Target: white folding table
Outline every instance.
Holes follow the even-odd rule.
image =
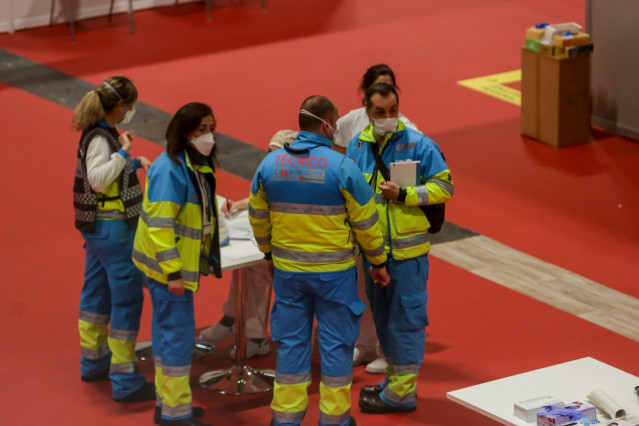
[[[244,210],[228,221],[231,239],[229,245],[221,248],[222,271],[232,271],[233,279],[236,283],[235,296],[236,356],[235,365],[229,369],[213,370],[202,374],[199,379],[200,386],[224,394],[231,394],[240,395],[264,392],[272,390],[272,380],[275,375],[275,371],[270,369],[257,369],[246,365],[246,342],[244,313],[246,300],[245,291],[245,276],[247,267],[264,261],[264,256],[259,250],[252,236],[252,232],[248,223],[248,211]]]
[[[447,398],[505,425],[530,426],[536,424],[525,422],[514,415],[514,406],[516,402],[528,400],[547,395],[557,397],[567,404],[576,401],[588,403],[586,395],[595,389],[602,389],[624,408],[629,416],[637,417],[639,410],[639,401],[634,389],[639,383],[639,378],[595,359],[590,357],[576,360],[481,384],[453,391],[447,393]],[[604,419],[598,409],[598,420]]]

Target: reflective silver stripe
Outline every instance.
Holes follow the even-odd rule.
[[[113,339],[124,341],[135,341],[137,337],[138,330],[125,330],[115,329],[111,328],[109,332],[109,337]]]
[[[397,405],[407,405],[406,402],[410,406],[412,402],[416,402],[416,392],[412,392],[404,396],[400,396],[395,393],[391,391],[389,386],[386,386],[382,391],[385,398],[389,401]]]
[[[256,219],[266,219],[270,217],[270,211],[267,209],[254,209],[253,207],[249,206],[249,216],[250,216]]]
[[[408,150],[416,148],[417,143],[410,143],[406,144],[397,144],[395,150],[398,151],[404,150]]]
[[[419,246],[428,242],[430,238],[427,233],[423,233],[414,236],[402,239],[393,238],[392,245],[392,249],[402,249]],[[389,240],[388,236],[384,236],[384,242],[387,246],[389,244]]]
[[[375,203],[378,204],[385,204],[387,203],[387,199],[384,197],[382,193],[375,193]]]
[[[306,409],[302,411],[298,412],[283,412],[272,409],[273,419],[278,422],[287,423],[301,422],[305,418]]]
[[[138,372],[138,362],[127,362],[125,363],[111,364],[109,372],[111,374],[126,374]]]
[[[175,378],[189,376],[190,374],[191,366],[190,364],[186,366],[170,366],[162,365],[162,374],[167,377],[173,377]]]
[[[100,209],[96,210],[96,219],[120,220],[122,220],[126,219],[126,214],[123,212],[118,211],[120,210],[98,210]]]
[[[258,244],[263,245],[270,244],[271,240],[271,236],[270,235],[266,237],[261,237],[255,236],[255,239]]]
[[[181,236],[192,239],[198,240],[202,240],[202,230],[193,228],[182,224],[176,224],[174,230],[175,234]]]
[[[344,214],[346,213],[346,209],[344,205],[329,206],[323,205],[300,204],[273,202],[270,207],[272,211],[283,213],[296,214],[304,214],[313,215],[330,216]]]
[[[375,211],[375,212],[372,216],[367,219],[359,221],[350,221],[351,227],[356,229],[363,230],[369,229],[372,226],[379,220],[379,215],[377,211]]]
[[[140,263],[144,264],[151,269],[164,275],[164,273],[158,262],[155,260],[135,249],[133,249],[132,254],[132,258]]]
[[[307,263],[320,263],[339,262],[347,260],[350,258],[354,257],[354,250],[352,249],[333,252],[305,252],[294,250],[285,249],[273,246],[272,255],[283,259]]]
[[[81,355],[85,358],[91,360],[95,360],[100,359],[109,354],[110,354],[110,349],[107,343],[105,343],[98,349],[92,349],[84,347],[81,348]]]
[[[93,313],[81,310],[79,314],[79,319],[92,324],[99,325],[105,325],[109,323],[110,318],[110,314],[103,314]]]
[[[427,189],[425,185],[420,186],[416,187],[416,191],[418,199],[418,204],[427,204],[428,200],[428,193]]]
[[[454,192],[454,185],[438,179],[430,179],[426,181],[428,182],[426,183],[431,183],[435,184],[439,186],[445,190],[452,196]]]
[[[147,226],[155,228],[174,228],[175,224],[175,218],[167,217],[155,217],[149,218],[143,209],[140,216],[144,222]]]
[[[159,264],[157,260],[153,259],[138,251],[134,249],[132,252],[132,258],[140,263],[145,265],[152,270],[164,275],[166,275],[163,271]],[[180,272],[182,277],[185,281],[192,282],[199,282],[199,272],[182,270]]]
[[[180,254],[177,248],[175,247],[174,247],[167,250],[156,252],[156,256],[158,261],[161,262],[167,261],[179,258]]]
[[[347,420],[350,416],[350,407],[347,411],[340,415],[330,415],[320,411],[320,424],[338,425]]]
[[[419,364],[412,364],[408,365],[392,365],[394,374],[400,375],[407,374],[413,374],[418,375],[420,371],[421,365]]]
[[[352,372],[351,374],[339,377],[334,377],[328,376],[321,374],[321,380],[324,385],[328,387],[341,387],[346,386],[352,383],[353,378]]]
[[[367,257],[375,257],[380,255],[384,253],[385,249],[385,245],[383,244],[378,247],[374,249],[370,250],[366,250],[362,249],[362,250]]]
[[[162,405],[162,409],[161,412],[163,417],[174,418],[187,416],[192,414],[192,404],[186,404],[176,407],[170,407],[166,405]]]
[[[311,381],[311,372],[307,370],[307,372],[295,374],[284,374],[276,372],[275,381],[279,384],[290,385],[304,383]]]

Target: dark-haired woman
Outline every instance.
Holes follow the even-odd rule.
[[[144,157],[130,159],[131,137],[126,131],[121,136],[114,126],[122,122],[128,122],[133,114],[138,95],[136,87],[129,78],[116,76],[108,78],[95,89],[87,93],[74,110],[73,127],[82,133],[78,149],[74,189],[75,227],[83,233],[86,253],[84,280],[80,301],[79,330],[81,341],[81,379],[88,382],[111,378],[113,398],[119,402],[149,401],[156,398],[153,383],[148,383],[138,369],[134,347],[138,331],[143,302],[142,275],[132,263],[130,255],[142,201],[142,192],[135,170],[141,167],[148,169],[150,162]]]
[[[152,326],[152,343],[155,366],[155,382],[158,396],[154,420],[161,425],[203,425],[194,418],[203,415],[204,409],[192,406],[192,396],[189,380],[195,333],[193,294],[198,288],[200,275],[212,274],[221,278],[220,252],[214,168],[215,160],[215,118],[210,106],[200,103],[189,103],[178,110],[169,124],[166,134],[167,148],[154,162],[148,171],[142,212],[134,244],[133,261],[146,276],[153,307]]]

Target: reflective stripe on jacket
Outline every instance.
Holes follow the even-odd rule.
[[[400,119],[397,131],[386,135],[381,145],[381,158],[388,169],[391,162],[410,160],[418,160],[416,184],[405,188],[406,192],[405,202],[394,202],[386,200],[377,185],[385,180],[377,169],[372,150],[376,142],[372,124],[350,141],[346,154],[359,166],[368,182],[374,188],[376,204],[385,241],[386,251],[392,254],[395,259],[409,259],[428,253],[431,246],[427,232],[430,225],[419,205],[444,203],[453,196],[454,186],[449,169],[442,156],[439,147],[429,138],[418,132],[404,126]]]
[[[375,207],[373,194],[358,168],[343,156],[330,148],[330,140],[316,133],[301,131],[293,146],[296,152],[280,149],[267,155],[260,165],[254,177],[251,188],[249,217],[260,251],[272,254],[274,263],[278,269],[294,272],[325,272],[346,270],[354,266],[354,239],[358,241],[367,258],[374,264],[383,264],[386,259],[382,236]]]
[[[203,244],[202,237],[202,210],[198,188],[194,182],[195,178],[193,167],[188,156],[183,150],[177,154],[181,164],[175,164],[164,151],[151,166],[147,174],[144,202],[134,243],[133,260],[137,267],[144,272],[146,276],[163,283],[168,283],[168,276],[179,271],[187,289],[197,291],[200,273],[207,275],[210,267],[215,267],[219,272],[219,244],[214,244],[214,237],[218,236],[218,224],[215,216],[211,217],[212,234]],[[214,173],[210,166],[197,165],[201,173],[211,175],[214,183]],[[211,188],[214,213],[218,211],[214,188]],[[201,256],[202,247],[206,252]]]

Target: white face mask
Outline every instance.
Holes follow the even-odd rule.
[[[134,106],[129,110],[128,108],[125,114],[124,118],[122,122],[124,124],[126,124],[130,122],[136,111],[135,108],[135,106]]]
[[[191,139],[191,143],[202,155],[207,156],[210,154],[215,144],[215,140],[213,134],[209,132],[200,136]]]
[[[373,119],[374,128],[375,132],[381,136],[385,136],[389,133],[395,131],[398,125],[398,117],[389,117],[391,118],[377,119]]]
[[[338,129],[334,128],[325,120],[315,115],[304,109],[299,110],[303,114],[313,117],[322,122],[328,126],[332,133],[330,138],[331,142],[334,142],[336,137],[339,133]]]

